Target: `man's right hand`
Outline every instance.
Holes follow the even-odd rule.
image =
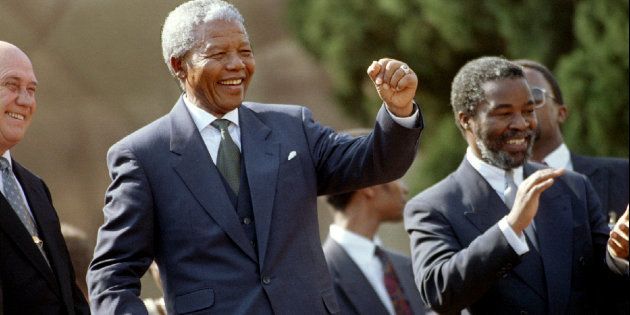
[[[523,230],[529,225],[535,216],[538,210],[540,196],[542,192],[552,186],[555,178],[564,174],[564,169],[545,169],[536,171],[519,185],[513,207],[507,217],[507,222],[518,235],[522,234]]]

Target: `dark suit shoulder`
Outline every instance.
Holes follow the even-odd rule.
[[[448,210],[450,201],[461,201],[463,197],[463,190],[455,177],[455,173],[451,173],[451,174],[437,183],[424,190],[408,201],[407,208],[411,205],[424,207],[428,207],[435,210],[444,211]]]

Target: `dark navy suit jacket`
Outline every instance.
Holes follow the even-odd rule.
[[[50,193],[44,182],[15,161],[12,161],[13,170],[24,191],[30,208],[38,226],[38,233],[44,244],[46,253],[52,268],[49,267],[21,221],[4,196],[0,195],[0,313],[8,314],[89,314],[89,308],[81,292],[76,284],[74,272],[64,240],[60,230],[60,223],[52,203]]]
[[[606,263],[605,248],[608,236],[608,228],[596,194],[586,176],[569,171],[542,194],[535,222],[540,252],[531,247],[529,252],[519,257],[510,246],[496,223],[510,211],[486,180],[464,159],[459,168],[445,179],[410,200],[405,209],[405,225],[411,237],[412,258],[416,282],[424,302],[440,313],[454,313],[466,307],[473,314],[576,314],[597,313],[596,291],[608,286],[600,283],[610,272]],[[525,178],[542,166],[528,162],[524,167]]]
[[[600,199],[603,210],[607,216],[610,211],[617,213],[617,219],[624,213],[629,201],[629,164],[628,159],[601,157],[591,157],[571,154],[571,159],[574,171],[586,175],[591,182]]]
[[[92,309],[96,314],[146,313],[139,297],[141,278],[154,258],[159,266],[167,308],[170,314],[194,313],[233,314],[312,314],[338,313],[338,308],[319,239],[316,203],[316,195],[351,190],[393,180],[402,176],[414,159],[421,127],[409,129],[398,125],[383,108],[378,115],[373,134],[364,138],[350,139],[314,122],[305,107],[246,103],[239,108],[242,155],[251,192],[257,246],[251,246],[219,174],[181,97],[170,113],[127,137],[111,147],[108,153],[108,167],[113,180],[106,194],[105,221],[99,232],[95,256],[88,274]]]
[[[368,280],[356,264],[347,253],[337,242],[328,237],[323,246],[324,254],[331,274],[333,279],[333,283],[339,304],[341,314],[362,314],[385,315],[389,314],[382,302]],[[384,250],[390,259],[397,275],[406,298],[409,302],[413,314],[420,315],[425,314],[423,305],[418,290],[414,284],[410,258],[395,253],[387,250]]]

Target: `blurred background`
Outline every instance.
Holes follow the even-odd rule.
[[[418,74],[420,85],[416,99],[421,105],[426,123],[418,159],[405,178],[411,197],[457,168],[465,150],[465,144],[454,124],[449,103],[450,83],[457,70],[468,60],[484,55],[500,55],[512,59],[528,58],[542,62],[554,72],[560,83],[571,116],[564,126],[565,141],[573,151],[583,154],[628,157],[629,125],[629,45],[628,0],[233,0],[244,16],[258,65],[246,99],[251,101],[302,104],[309,107],[318,120],[337,129],[371,126],[380,103],[365,72],[371,61],[386,56],[406,61]],[[105,160],[106,151],[117,140],[170,111],[181,92],[161,59],[160,28],[168,12],[184,1],[166,0],[1,0],[0,5],[0,40],[9,41],[24,50],[32,59],[39,82],[37,114],[25,140],[12,150],[14,158],[43,178],[49,185],[61,220],[84,230],[93,247],[101,223],[104,192],[109,183]],[[380,234],[386,245],[404,253],[409,253],[407,236],[401,224],[389,224],[381,227]],[[325,204],[320,202],[320,231],[322,239],[326,237],[331,216]],[[143,279],[143,296],[157,296],[155,288],[149,279]]]

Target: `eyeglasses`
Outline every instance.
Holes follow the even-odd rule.
[[[536,108],[542,108],[546,103],[546,97],[548,97],[555,102],[559,104],[559,103],[556,98],[549,94],[545,89],[538,87],[532,87],[531,90],[534,99],[535,107]]]

